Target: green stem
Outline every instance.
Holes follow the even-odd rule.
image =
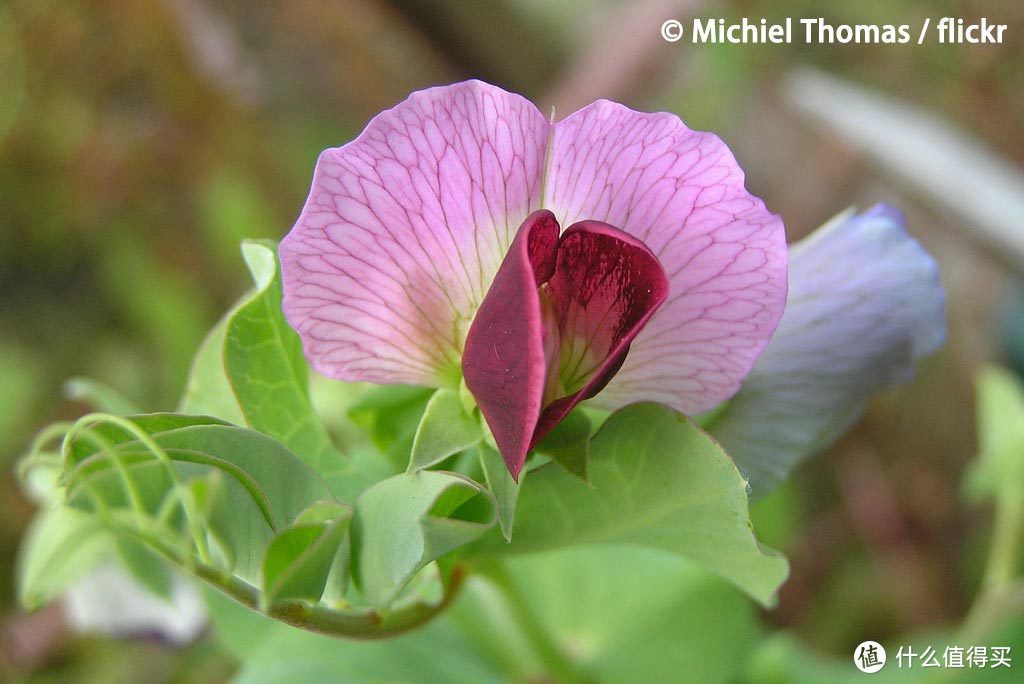
[[[254,611],[301,629],[335,637],[362,640],[376,640],[400,635],[425,624],[448,608],[458,594],[465,577],[465,567],[455,567],[444,587],[443,596],[438,603],[417,602],[392,611],[378,612],[373,610],[353,611],[341,611],[299,601],[282,601],[262,610],[260,590],[240,578],[191,559],[180,558],[180,548],[129,527],[115,525],[120,532],[132,536],[156,550],[171,563],[205,581],[214,588]]]
[[[996,498],[992,536],[981,587],[961,630],[961,639],[966,643],[974,643],[984,639],[986,635],[999,628],[1007,618],[1024,610],[1024,584],[1019,578],[1021,556],[1024,551],[1024,487],[1005,486]]]
[[[996,503],[991,544],[984,580],[984,587],[995,587],[1003,585],[1016,578],[1022,550],[1021,546],[1024,541],[1024,488],[1007,488],[1001,491]]]
[[[587,681],[576,663],[558,647],[553,638],[528,605],[519,588],[501,563],[496,561],[474,567],[478,575],[488,581],[505,600],[509,614],[527,643],[531,646],[540,662],[544,664],[552,675],[562,684],[583,684]]]
[[[221,572],[199,565],[192,571],[223,593],[253,610],[296,627],[330,636],[366,640],[373,640],[396,636],[423,625],[445,610],[457,594],[463,578],[461,569],[456,569],[441,601],[437,604],[417,603],[384,613],[374,611],[356,612],[339,611],[296,601],[287,601],[276,604],[264,611],[260,611],[260,591],[236,577],[224,578]]]

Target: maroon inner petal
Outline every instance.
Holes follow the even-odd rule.
[[[547,371],[544,346],[544,334],[538,286],[549,279],[556,266],[559,226],[551,211],[539,210],[528,216],[517,233],[468,331],[462,362],[463,373],[467,387],[476,399],[513,478],[517,480],[526,459],[541,412]]]
[[[531,447],[545,435],[581,401],[593,396],[605,387],[624,362],[631,342],[668,295],[668,279],[657,257],[640,241],[610,225],[596,221],[581,221],[568,228],[559,241],[554,271],[547,285],[549,297],[557,316],[561,340],[576,340],[577,345],[562,362],[572,364],[581,376],[570,394],[551,401],[544,409],[530,443]],[[588,350],[584,358],[577,353],[580,349]]]

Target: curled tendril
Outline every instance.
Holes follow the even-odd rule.
[[[55,423],[41,431],[18,466],[18,477],[26,482],[35,467],[59,470],[62,483],[79,482],[96,505],[96,513],[113,533],[140,541],[174,566],[196,577],[250,609],[299,628],[331,636],[367,640],[391,637],[421,626],[445,610],[457,596],[465,575],[465,568],[457,565],[444,579],[441,599],[436,602],[417,601],[385,611],[366,609],[344,609],[298,600],[277,601],[267,605],[259,588],[215,564],[208,543],[208,531],[194,495],[174,465],[176,450],[168,450],[130,418],[104,413],[90,413],[73,422]],[[154,516],[146,509],[142,495],[128,468],[140,456],[154,458],[166,468],[175,496],[165,500]],[[107,502],[87,477],[75,476],[99,461],[108,461],[118,475],[134,516],[130,521],[112,514]],[[188,537],[180,544],[168,541],[165,522],[179,504],[187,522]],[[96,429],[105,424],[120,429],[143,449],[128,450]],[[85,442],[94,450],[84,459],[76,458],[75,445]],[[59,441],[59,450],[52,449]]]
[[[107,413],[90,413],[77,420],[66,433],[61,448],[65,468],[71,464],[73,442],[81,436],[91,440],[100,447],[102,453],[112,461],[120,476],[127,495],[140,520],[148,520],[138,491],[124,463],[123,456],[108,440],[91,429],[98,424],[106,423],[122,429],[137,441],[163,465],[170,479],[187,522],[192,542],[201,563],[212,564],[212,558],[200,515],[193,496],[175,468],[169,455],[154,439],[130,419]],[[93,496],[99,506],[104,506],[102,501],[93,490]]]

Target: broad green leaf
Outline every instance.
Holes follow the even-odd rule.
[[[152,438],[184,472],[197,468],[213,469],[243,486],[253,500],[258,501],[266,521],[276,530],[285,527],[311,504],[331,498],[330,492],[321,478],[279,442],[259,432],[228,425],[201,424],[154,433]],[[139,442],[128,442],[120,446],[128,453],[140,450]],[[106,463],[95,463],[99,472],[110,468]],[[78,470],[86,474],[91,470],[84,461]],[[73,473],[69,480],[69,489],[77,484]]]
[[[515,535],[511,545],[491,536],[482,542],[484,551],[511,553],[534,551],[588,543],[627,543],[669,550],[732,582],[763,604],[769,604],[789,571],[785,558],[759,545],[750,525],[744,480],[724,452],[693,423],[668,408],[655,404],[634,404],[613,414],[591,442],[590,472],[592,488],[553,463],[533,471],[519,498]]]
[[[41,511],[31,523],[26,533],[18,557],[17,580],[20,602],[28,609],[36,609],[51,601],[76,580],[114,552],[113,540],[105,530],[101,522],[93,516],[65,507]]]
[[[228,312],[207,335],[201,344],[193,360],[185,391],[179,406],[180,413],[214,416],[238,425],[245,425],[246,421],[227,376],[224,366],[224,346],[226,330],[232,312]]]
[[[504,591],[494,592],[489,572],[467,586],[467,599],[453,608],[461,613],[496,600],[500,607],[508,595],[520,600],[536,620],[551,647],[558,649],[580,675],[579,681],[616,683],[651,682],[696,682],[710,684],[734,682],[758,638],[756,608],[743,594],[722,580],[667,552],[622,544],[578,547],[508,558],[497,579]],[[517,673],[516,681],[549,681],[557,679],[543,664]],[[486,611],[476,608],[483,620],[476,630],[488,633],[494,629]]]
[[[248,301],[238,307],[228,320],[225,333],[224,362],[228,378],[249,426],[278,440],[319,472],[326,474],[344,468],[344,459],[334,447],[326,430],[314,412],[308,392],[308,367],[303,355],[299,336],[288,326],[281,309],[282,293],[275,250],[270,242],[245,242],[242,247],[243,255],[255,281],[256,289]]]
[[[281,284],[273,242],[260,241],[243,243],[243,254],[255,282],[255,289],[238,303],[207,336],[194,360],[182,407],[187,412],[215,415],[236,424],[249,426],[278,440],[320,473],[338,498],[351,501],[370,484],[383,476],[373,459],[347,457],[336,449],[312,405],[308,384],[308,367],[302,352],[300,338],[288,325],[281,310]]]
[[[541,454],[547,456],[583,481],[588,482],[588,465],[591,429],[591,421],[582,411],[574,410],[536,445],[536,451]]]
[[[421,628],[404,635],[381,641],[366,641],[339,639],[298,630],[247,610],[222,595],[209,592],[209,607],[216,634],[244,664],[232,680],[238,684],[293,684],[297,682],[315,682],[319,684],[390,684],[426,682],[443,682],[447,684],[505,684],[510,681],[473,647],[471,639],[444,615]]]
[[[451,456],[475,445],[481,440],[482,435],[478,421],[464,410],[459,394],[456,390],[442,388],[434,392],[427,404],[414,437],[409,467],[410,471],[420,470],[441,462]]]
[[[296,599],[318,602],[322,597],[336,557],[340,554],[347,561],[348,553],[343,549],[352,514],[349,507],[336,507],[334,519],[326,521],[316,521],[326,510],[326,506],[318,505],[315,512],[300,514],[299,523],[277,534],[268,544],[263,563],[263,600],[267,607],[283,600]],[[340,583],[345,578],[336,578]]]
[[[791,480],[787,480],[769,493],[753,501],[750,509],[751,519],[761,542],[775,548],[790,548],[799,542],[807,525],[806,514],[807,496],[812,493],[807,492]]]
[[[400,474],[377,483],[364,492],[356,502],[352,530],[353,576],[359,588],[371,605],[380,608],[388,606],[414,574],[431,561],[478,538],[494,525],[496,515],[494,500],[480,484],[459,475],[440,471],[423,470],[415,473]]]
[[[284,632],[302,633],[301,631],[284,624],[262,613],[252,610],[212,587],[204,587],[204,594],[214,633],[221,645],[238,660],[247,660],[255,657],[262,652],[265,645],[271,642],[280,634]]]
[[[154,433],[150,436],[162,455],[140,440],[122,441],[113,448],[95,449],[93,454],[69,463],[72,468],[65,476],[70,505],[98,514],[122,528],[141,536],[163,553],[172,552],[176,544],[187,554],[197,553],[210,536],[222,546],[224,569],[251,583],[257,585],[264,547],[276,532],[284,529],[313,502],[332,499],[329,488],[317,474],[274,439],[251,430],[228,425],[198,424]],[[195,488],[196,482],[211,482],[211,488]],[[191,417],[180,417],[183,423]]]
[[[211,596],[210,610],[216,633],[245,664],[236,681],[260,684],[306,681],[369,684],[431,682],[466,684],[544,681],[615,682],[697,682],[713,684],[735,681],[745,665],[757,635],[756,613],[750,602],[728,584],[665,552],[633,547],[577,547],[507,559],[517,606],[485,576],[471,575],[461,595],[449,611],[415,632],[382,642],[338,641],[292,629],[245,611],[225,597]],[[579,674],[573,679],[557,679],[524,632],[523,610],[538,631],[533,637],[562,652]]]
[[[98,420],[80,423],[84,429],[73,434],[67,455],[71,462],[78,462],[104,449],[136,440],[136,436],[122,425],[110,421]],[[170,413],[154,413],[128,416],[124,419],[146,434],[151,436],[172,430],[201,425],[227,425],[222,420],[207,416]]]
[[[481,465],[487,485],[496,501],[498,521],[503,535],[506,540],[511,540],[514,526],[516,509],[519,493],[523,482],[527,475],[525,470],[521,473],[519,482],[514,481],[500,453],[489,445],[481,443],[478,448]]]

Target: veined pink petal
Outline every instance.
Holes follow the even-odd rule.
[[[542,315],[538,285],[548,280],[554,267],[560,227],[551,212],[537,211],[528,217],[517,234],[468,332],[462,364],[466,385],[476,399],[513,478],[517,479],[526,459],[541,412],[547,371]]]
[[[557,371],[561,376],[558,385],[562,391],[556,401],[545,407],[533,439],[534,444],[559,422],[581,401],[600,393],[627,359],[631,344],[669,294],[669,283],[661,264],[643,243],[611,226],[597,221],[582,221],[568,228],[559,241],[557,262],[548,285],[549,297],[557,320],[561,350]]]
[[[744,189],[742,172],[724,143],[713,134],[691,131],[675,115],[637,113],[613,102],[597,101],[558,123],[554,128],[543,206],[552,210],[563,224],[590,219],[607,222],[642,240],[664,265],[670,281],[669,297],[636,338],[622,368],[593,402],[611,409],[636,401],[660,401],[688,414],[703,411],[730,397],[767,343],[783,311],[786,294],[786,246],[782,222]]]
[[[316,371],[343,380],[440,386],[457,384],[464,336],[521,222],[539,203],[549,123],[529,101],[477,80],[413,93],[407,100],[375,117],[358,138],[343,147],[326,150],[317,162],[311,192],[294,228],[280,244],[285,315],[302,337],[305,353]]]

